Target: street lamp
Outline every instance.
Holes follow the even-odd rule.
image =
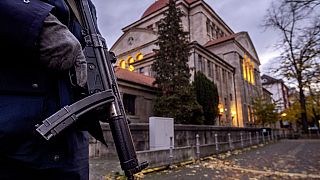
[[[232,120],[232,123],[236,124],[236,123],[233,122],[234,118],[235,120],[236,115],[236,111],[231,111]],[[238,125],[238,122],[237,124]]]
[[[288,125],[288,121],[284,121],[286,120],[284,119],[287,115],[285,112],[281,114],[281,121],[282,127],[288,128],[289,124]]]

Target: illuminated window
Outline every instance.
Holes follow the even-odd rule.
[[[134,59],[130,56],[128,58],[128,64],[134,63]]]
[[[250,84],[251,80],[251,71],[250,62],[250,58],[248,58],[246,62],[247,66],[246,65],[247,69],[247,79]]]
[[[249,83],[254,84],[254,63],[245,55],[244,55],[242,67],[243,69],[243,75],[244,79],[248,81]]]
[[[254,76],[254,64],[252,61],[251,64],[252,69],[251,76],[251,83],[254,84],[255,83]]]
[[[245,62],[245,60],[243,60],[243,77],[246,81],[247,79],[247,75],[246,77],[247,70]]]
[[[119,64],[122,69],[125,69],[126,67],[126,62],[124,60],[120,60]]]
[[[138,60],[138,61],[143,59],[143,54],[142,53],[138,53],[136,56],[136,60]]]
[[[130,56],[128,57],[129,71],[134,71],[134,66],[132,64],[136,61]]]

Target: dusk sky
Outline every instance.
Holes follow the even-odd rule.
[[[270,4],[272,0],[205,0],[206,3],[210,5],[215,12],[223,19],[234,32],[247,31],[249,34],[255,46],[262,65],[261,70],[264,72],[270,61],[268,61],[277,55],[272,45],[277,41],[277,34],[269,30],[265,31],[263,27],[261,27],[263,19]],[[98,19],[98,23],[101,33],[107,40],[108,47],[110,48],[123,33],[121,29],[126,26],[140,19],[143,13],[155,0],[91,0],[96,4]]]

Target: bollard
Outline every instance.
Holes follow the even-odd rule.
[[[308,129],[309,135],[309,139],[311,136],[311,131],[312,130]]]
[[[197,160],[200,160],[200,147],[199,136],[200,135],[196,134],[196,150]]]
[[[318,128],[317,133],[318,139],[320,137],[319,130]]]
[[[263,132],[262,131],[262,136],[263,144],[265,144],[265,137]]]
[[[274,134],[272,130],[271,133],[271,140],[274,141]]]
[[[287,133],[284,129],[284,137],[286,140],[287,136]]]
[[[256,139],[258,145],[259,143],[259,132],[256,132]]]
[[[268,141],[270,142],[271,141],[270,132],[269,131],[267,132],[268,136]]]
[[[219,151],[218,142],[219,144],[218,140],[218,136],[219,135],[215,134],[215,143],[217,153]]]
[[[249,137],[250,145],[252,145],[252,134],[253,133],[249,132]]]
[[[173,164],[173,138],[171,135],[170,140],[170,144],[169,159],[169,167],[171,168]]]
[[[244,146],[242,134],[242,131],[240,134],[241,145],[242,149]]]
[[[228,133],[229,145],[231,151],[233,149],[232,144],[231,135],[232,134]]]

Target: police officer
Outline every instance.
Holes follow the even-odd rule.
[[[0,7],[0,50],[1,60],[0,71],[0,179],[89,179],[88,156],[88,137],[87,132],[80,131],[76,126],[71,126],[56,138],[48,142],[44,140],[35,133],[35,125],[66,105],[75,101],[69,76],[71,70],[75,70],[77,86],[82,87],[86,82],[86,64],[81,45],[82,41],[80,25],[72,14],[64,0],[44,0],[45,2],[38,0],[0,0]]]

